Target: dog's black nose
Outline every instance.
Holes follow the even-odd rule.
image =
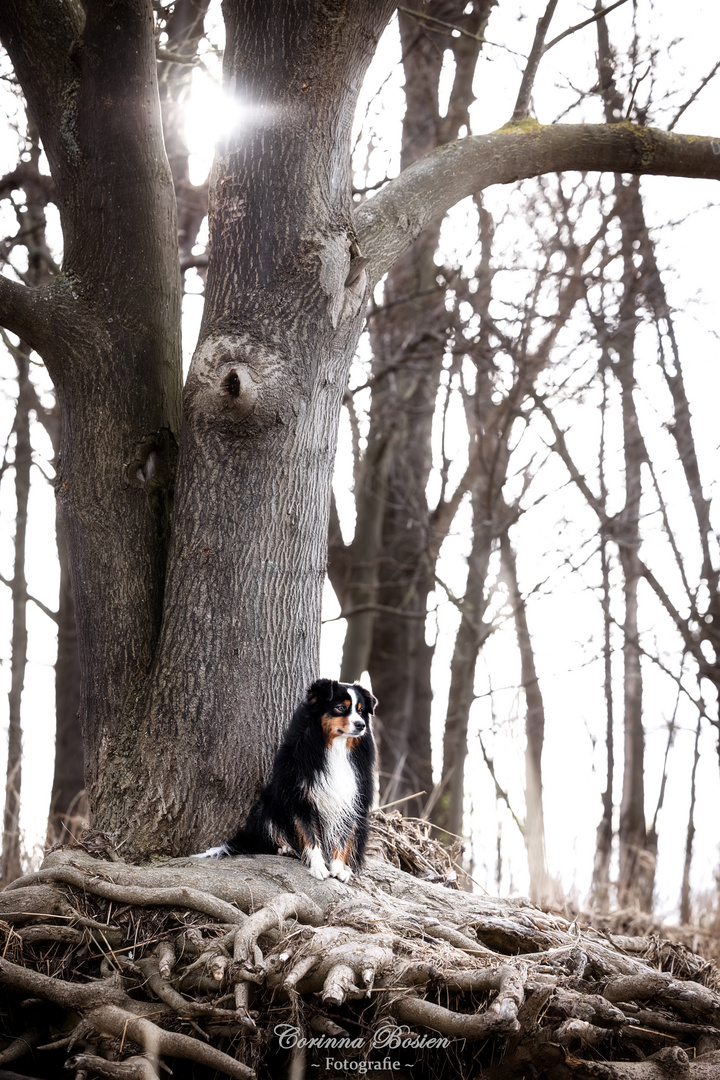
[[[366,727],[366,723],[363,719],[359,718],[354,718],[355,733],[358,734],[363,733]]]

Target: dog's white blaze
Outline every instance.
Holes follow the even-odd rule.
[[[323,826],[323,830],[331,840],[336,838],[351,825],[357,810],[357,779],[349,757],[346,737],[338,736],[333,741],[326,758],[326,767],[318,776],[313,786],[313,796]]]
[[[347,736],[337,736],[333,739],[327,755],[326,766],[317,778],[313,786],[313,797],[323,824],[323,830],[331,843],[337,839],[352,826],[357,810],[357,801],[358,795],[356,774],[350,760],[347,744],[348,738],[356,737],[351,734]],[[348,693],[352,700],[351,714],[354,718],[359,700],[356,690],[348,686]]]

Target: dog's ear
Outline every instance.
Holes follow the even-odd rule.
[[[366,710],[369,714],[373,714],[378,700],[365,688],[357,684],[355,684],[365,697],[366,703]]]
[[[322,703],[332,700],[335,690],[337,684],[335,680],[325,679],[318,679],[309,688],[307,692],[307,699],[311,704]]]

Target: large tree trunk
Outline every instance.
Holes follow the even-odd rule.
[[[179,279],[174,196],[160,126],[150,0],[124,0],[111,6],[90,2],[84,24],[79,6],[53,7],[54,18],[44,18],[42,4],[30,9],[12,0],[0,12],[0,27],[52,167],[65,241],[64,272],[35,297],[32,345],[42,353],[57,389],[63,421],[56,493],[70,556],[82,675],[81,706],[89,792],[98,825],[108,824],[108,806],[118,806],[123,776],[108,764],[109,748],[122,744],[130,772],[134,733],[128,720],[140,686],[148,674],[160,625],[180,400]]]
[[[324,6],[290,3],[269,13],[265,4],[226,4],[225,86],[247,111],[219,150],[211,185],[210,226],[212,239],[205,315],[186,386],[173,537],[165,595],[165,615],[151,680],[137,702],[125,739],[116,744],[104,768],[120,779],[113,798],[103,802],[100,820],[109,828],[121,828],[129,814],[144,824],[132,841],[135,851],[186,850],[192,844],[217,839],[237,824],[256,795],[258,778],[267,775],[282,728],[303,687],[317,674],[321,593],[325,574],[329,499],[339,411],[363,313],[364,275],[347,288],[352,230],[348,140],[357,91],[391,7],[385,2],[349,9],[338,3],[333,21]],[[128,739],[136,745],[132,774],[123,766]]]

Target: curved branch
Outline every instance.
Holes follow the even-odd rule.
[[[121,886],[98,876],[92,876],[70,867],[57,867],[48,870],[44,869],[10,883],[6,890],[6,895],[24,887],[30,881],[38,883],[47,881],[65,883],[117,902],[135,904],[142,906],[166,906],[177,905],[201,912],[224,923],[241,925],[245,923],[248,917],[231,903],[190,887],[148,888],[141,886]]]
[[[356,211],[356,229],[360,251],[370,260],[366,270],[371,288],[425,228],[464,198],[494,184],[512,182],[550,172],[578,170],[720,179],[720,141],[707,136],[678,135],[625,122],[615,124],[542,126],[531,120],[489,134],[470,137],[444,145],[417,160]]]
[[[527,973],[523,967],[513,968],[508,966],[501,969],[499,990],[495,1000],[489,1008],[481,1012],[473,1014],[460,1013],[423,999],[411,997],[401,999],[392,1006],[398,1019],[413,1025],[419,1025],[433,1029],[451,1037],[476,1039],[499,1034],[515,1034],[521,1027],[518,1018],[518,1011],[524,1000],[524,990]]]
[[[194,1038],[181,1033],[162,1029],[146,1018],[134,1015],[114,1005],[104,1005],[88,1014],[87,1019],[98,1032],[110,1034],[128,1041],[132,1041],[159,1054],[194,1061],[238,1080],[251,1080],[256,1076],[252,1069],[221,1051]]]

